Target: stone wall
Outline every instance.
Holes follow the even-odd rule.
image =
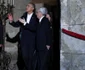
[[[70,36],[65,34],[61,31],[61,47],[60,54],[61,58],[60,60],[61,68],[60,66],[61,70],[85,70],[85,41],[83,40],[79,40],[81,39],[74,38]],[[71,31],[84,35],[85,35],[85,0],[61,0],[61,29],[64,28]]]

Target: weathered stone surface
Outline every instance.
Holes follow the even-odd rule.
[[[62,55],[61,53],[61,59],[60,66],[60,70],[72,70],[72,55],[67,53],[63,53]]]
[[[72,70],[85,70],[85,54],[81,54],[83,53],[79,54],[73,54],[72,57]]]
[[[70,70],[79,70],[85,70],[85,65],[84,67],[85,63],[85,59],[84,61],[85,55],[85,41],[83,40],[78,39],[65,34],[61,32],[61,51],[60,49],[61,53],[61,70],[68,70],[70,69],[67,69],[67,67],[65,67],[65,63],[68,61],[71,61],[71,63],[67,63],[69,64],[66,66],[71,65]],[[64,28],[68,30],[72,31],[79,34],[85,35],[85,0],[61,0],[61,29]],[[71,56],[70,58],[67,56]],[[67,55],[68,54],[70,55]]]

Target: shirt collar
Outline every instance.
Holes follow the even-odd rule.
[[[39,20],[40,23],[44,17],[43,15]]]
[[[28,14],[28,16],[32,16],[34,14],[32,13],[30,14]]]

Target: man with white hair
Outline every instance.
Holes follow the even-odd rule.
[[[51,36],[52,38],[51,34],[50,23],[48,19],[46,18],[47,10],[45,7],[40,8],[37,12],[37,17],[39,20],[39,24],[37,28],[37,53],[38,59],[36,60],[38,60],[37,64],[38,68],[37,70],[47,70],[48,68],[47,62],[48,58],[47,60],[49,50],[51,46],[52,40]]]

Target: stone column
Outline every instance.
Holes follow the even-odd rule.
[[[74,38],[70,36],[65,34],[61,31],[61,48],[60,53],[61,51],[60,55],[61,55],[60,59],[61,58],[60,62],[61,66],[61,70],[84,70],[85,68],[85,41],[83,40],[79,40],[81,39]],[[61,0],[61,29],[63,28],[69,30],[80,34],[85,35],[85,0]]]

